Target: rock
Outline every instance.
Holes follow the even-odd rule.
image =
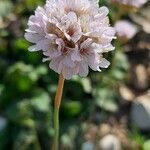
[[[82,150],[95,150],[95,142],[97,137],[98,127],[97,126],[93,124],[89,124],[86,130],[84,137],[86,141],[86,143],[85,141],[82,145]]]
[[[90,124],[87,130],[85,135],[85,139],[88,141],[95,141],[97,136],[98,128],[96,125],[92,124]]]
[[[140,89],[146,89],[147,88],[149,84],[148,85],[149,82],[148,81],[149,79],[147,70],[145,66],[143,65],[137,65],[136,67],[135,65],[134,73],[135,71],[135,75],[133,80],[135,85],[135,87],[139,88]]]
[[[101,124],[99,128],[98,135],[101,137],[106,135],[110,133],[112,129],[110,125],[105,123]]]
[[[119,90],[120,94],[124,100],[131,101],[135,98],[135,95],[133,93],[127,86],[123,85],[121,86],[120,86]]]
[[[121,143],[119,139],[114,135],[110,134],[109,134],[105,136],[100,140],[99,145],[99,149],[104,150],[121,150]]]
[[[0,131],[4,129],[6,127],[7,123],[7,121],[4,117],[0,116]]]
[[[135,101],[134,100],[133,104],[131,108],[131,112],[130,115],[131,121],[135,126],[142,130],[150,130],[150,91],[148,94],[141,96],[137,97]]]
[[[94,143],[90,141],[88,141],[82,144],[82,150],[94,150]]]

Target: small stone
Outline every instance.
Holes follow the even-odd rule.
[[[136,74],[135,81],[135,85],[141,89],[144,89],[148,87],[148,82],[149,78],[148,80],[148,74],[146,69],[144,65],[137,65],[135,68],[135,76]]]
[[[131,101],[135,98],[135,96],[131,90],[126,86],[124,85],[122,85],[119,89],[120,94],[124,100]]]
[[[121,144],[120,140],[114,135],[110,134],[105,136],[100,140],[99,145],[99,149],[104,150],[121,150]]]
[[[88,142],[88,140],[92,141],[96,141],[95,140],[97,136],[98,128],[96,125],[92,124],[90,124],[87,130],[85,136],[85,138]]]
[[[89,141],[88,141],[82,144],[82,150],[94,150],[94,146],[93,142]]]
[[[4,117],[0,116],[0,131],[4,129],[7,123],[7,121]]]
[[[104,136],[110,133],[111,132],[111,128],[109,124],[106,124],[104,123],[100,125],[99,130],[99,136]]]
[[[134,125],[142,130],[150,130],[150,92],[142,96],[137,97],[135,101],[134,101],[132,106],[131,109],[130,117],[132,122]]]

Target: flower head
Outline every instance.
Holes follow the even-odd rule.
[[[44,60],[50,61],[50,68],[60,74],[61,73],[63,74],[64,78],[69,79],[74,75],[87,76],[89,71],[89,67],[95,71],[100,71],[100,68],[107,68],[110,63],[104,58],[102,54],[109,51],[114,50],[114,48],[111,44],[112,39],[114,39],[115,32],[114,28],[109,26],[109,20],[107,16],[109,11],[106,7],[99,7],[96,1],[94,0],[47,0],[46,4],[43,8],[39,7],[36,9],[35,14],[30,17],[28,23],[29,28],[26,29],[25,38],[29,41],[35,45],[29,47],[29,51],[37,51],[42,50],[42,51],[46,58]]]
[[[115,27],[117,35],[117,36],[123,39],[128,40],[132,38],[133,38],[133,36],[137,33],[137,29],[135,25],[134,25],[130,22],[126,20],[120,20],[116,22]]]
[[[138,8],[145,4],[147,1],[148,0],[112,0],[119,3],[120,3],[124,5],[128,5],[129,6]]]

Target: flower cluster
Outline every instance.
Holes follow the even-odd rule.
[[[128,40],[132,38],[133,38],[133,36],[137,33],[137,29],[135,25],[134,25],[130,22],[126,20],[120,20],[116,22],[115,25],[116,32],[118,37],[122,38],[123,39]]]
[[[120,3],[126,5],[138,8],[145,4],[147,1],[148,0],[113,0]]]
[[[60,74],[61,73],[63,74],[64,78],[69,79],[74,75],[87,76],[89,71],[89,67],[95,71],[100,71],[100,68],[107,68],[110,63],[104,58],[102,54],[109,51],[114,50],[114,48],[110,42],[115,38],[115,29],[112,27],[110,27],[109,20],[107,16],[109,12],[106,7],[100,7],[99,9],[98,3],[94,0],[48,0],[44,7],[38,7],[35,12],[35,15],[30,16],[28,23],[29,28],[26,29],[25,38],[35,45],[29,47],[29,51],[37,51],[42,50],[42,51],[46,58],[45,57],[44,61],[50,60],[50,68]]]

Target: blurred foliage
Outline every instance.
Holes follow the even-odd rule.
[[[143,149],[145,150],[149,150],[150,148],[150,140],[148,140],[144,142]]]
[[[29,43],[24,38],[24,31],[27,25],[27,19],[33,12],[38,5],[41,5],[46,1],[42,0],[0,0],[0,117],[4,117],[0,121],[0,150],[12,149],[13,150],[41,150],[39,149],[48,150],[52,144],[53,130],[52,117],[53,111],[52,106],[55,93],[57,86],[58,75],[49,69],[47,64],[42,63],[42,54],[38,53],[29,53],[27,50]],[[62,149],[78,149],[83,141],[82,128],[86,120],[100,123],[103,119],[102,115],[107,116],[107,114],[116,114],[119,110],[119,99],[120,97],[118,89],[120,84],[127,82],[129,81],[128,73],[130,66],[127,56],[123,51],[124,43],[115,42],[116,50],[107,56],[112,63],[109,69],[99,73],[91,71],[90,75],[86,78],[81,78],[76,76],[70,81],[65,81],[65,86],[60,116],[61,120],[61,137]],[[140,133],[133,133],[131,139],[142,145],[144,150],[150,150],[150,140],[141,139]],[[112,24],[116,20],[117,12],[116,7],[111,7],[110,13]],[[100,4],[108,5],[110,8],[110,1],[102,0]],[[129,18],[129,16],[125,14],[125,18]]]

